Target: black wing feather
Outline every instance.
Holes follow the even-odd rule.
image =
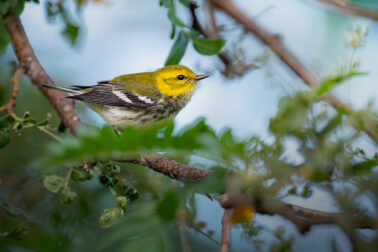
[[[104,82],[99,82],[99,84],[95,86],[90,87],[80,86],[72,86],[75,88],[80,89],[84,89],[91,88],[91,90],[78,95],[74,95],[66,97],[68,98],[89,103],[111,106],[121,107],[125,107],[144,108],[151,107],[156,105],[158,101],[154,99],[152,103],[148,103],[138,98],[138,96],[127,92],[123,92],[118,88],[117,89],[118,83],[112,83],[108,81],[102,81]],[[126,101],[115,94],[114,92],[121,92],[125,95],[130,102]]]

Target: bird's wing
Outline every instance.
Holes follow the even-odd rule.
[[[80,94],[76,95],[69,96],[68,98],[94,104],[113,106],[120,107],[125,107],[146,108],[155,106],[160,103],[162,96],[160,92],[154,88],[150,86],[143,85],[136,82],[126,81],[122,81],[122,84],[116,82],[108,81],[101,81],[96,86],[86,87],[74,86],[78,89],[83,88],[85,91]]]

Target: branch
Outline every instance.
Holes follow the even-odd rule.
[[[233,209],[225,209],[224,214],[222,218],[222,231],[220,248],[220,252],[228,252],[231,245],[231,231],[232,225],[231,220],[233,213]]]
[[[226,77],[233,76],[231,75],[238,76],[242,76],[245,72],[254,69],[258,67],[254,64],[248,64],[242,60],[235,62],[227,52],[223,51],[217,55],[224,65],[224,70],[220,72]],[[214,9],[213,5],[209,2],[209,13],[212,29],[210,30],[205,30],[200,24],[196,14],[196,10],[198,7],[197,3],[193,1],[190,1],[190,11],[192,18],[192,29],[196,30],[206,38],[215,39],[220,38],[216,24],[214,13]]]
[[[231,0],[209,0],[219,9],[220,9],[231,17],[247,30],[252,33],[264,43],[272,49],[281,60],[283,62],[300,78],[311,88],[317,88],[320,83],[318,79],[300,62],[298,58],[283,45],[281,37],[276,34],[271,34],[258,25],[254,20],[246,16],[241,10],[237,8]],[[325,101],[336,108],[343,108],[348,113],[355,113],[354,109],[348,104],[344,103],[332,94],[328,93],[321,97]],[[364,131],[378,144],[378,136],[374,129],[364,127]]]
[[[32,83],[34,83],[49,101],[57,112],[65,125],[73,135],[76,135],[75,128],[82,123],[74,110],[74,106],[70,101],[66,99],[66,95],[61,92],[44,88],[41,85],[46,85],[55,86],[55,84],[42,67],[37,59],[25,33],[23,26],[19,17],[13,16],[6,21],[6,27],[9,34],[16,55],[19,61],[19,65],[23,68],[24,73],[29,77]]]
[[[342,0],[314,0],[321,3],[333,10],[349,15],[360,17],[362,17],[370,19],[374,21],[378,21],[378,11],[371,8],[369,8],[361,7],[348,1]]]
[[[226,209],[233,208],[237,206],[252,206],[258,213],[271,215],[278,214],[294,223],[302,234],[306,232],[314,225],[333,224],[343,225],[342,220],[346,218],[346,215],[341,213],[331,213],[307,208],[285,203],[275,199],[270,199],[256,195],[243,195],[235,193],[228,193],[223,195],[219,202],[222,207]],[[377,219],[363,216],[348,216],[348,220],[352,220],[351,224],[354,229],[363,228],[372,229],[376,229],[378,225]]]
[[[206,177],[210,172],[210,171],[198,169],[175,161],[162,156],[156,155],[151,155],[149,156],[145,156],[135,162],[145,166],[146,166],[173,179],[180,180],[186,180],[199,181]]]
[[[19,88],[19,79],[23,72],[23,68],[20,66],[19,65],[11,80],[13,87],[10,100],[5,104],[5,110],[7,114],[13,114],[13,108],[15,107],[16,103],[16,99]]]

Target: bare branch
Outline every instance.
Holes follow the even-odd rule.
[[[13,87],[10,100],[5,104],[5,110],[7,114],[13,114],[13,108],[15,107],[16,103],[16,99],[19,88],[19,79],[23,72],[23,68],[20,66],[19,66],[11,79],[11,80]]]
[[[231,220],[233,213],[233,209],[229,208],[231,209],[225,209],[224,214],[222,218],[222,232],[221,239],[220,252],[228,252],[231,245],[231,231],[232,225]]]
[[[264,43],[271,48],[282,61],[300,78],[311,88],[316,88],[320,83],[318,79],[300,62],[298,58],[283,45],[281,37],[276,34],[272,34],[262,28],[252,19],[247,16],[239,9],[234,4],[231,0],[211,0],[215,7],[217,7],[230,16],[247,30],[252,33]],[[343,102],[333,95],[328,93],[321,97],[325,101],[336,108],[343,108],[348,113],[354,113],[355,111],[350,105]],[[368,128],[364,128],[364,131],[378,144],[378,136],[374,129]]]
[[[369,8],[361,7],[346,0],[314,0],[321,3],[333,10],[349,15],[360,17],[362,17],[370,19],[374,21],[378,21],[378,11],[371,8]]]
[[[42,67],[37,59],[25,33],[23,26],[19,17],[13,16],[6,21],[6,27],[11,39],[12,44],[16,55],[19,61],[19,65],[22,66],[24,72],[46,97],[55,109],[65,125],[74,136],[75,134],[75,128],[81,123],[77,115],[71,102],[66,97],[66,95],[61,92],[43,88],[42,85],[46,85],[55,86],[55,84]]]
[[[135,162],[148,167],[173,179],[182,180],[187,180],[198,181],[202,179],[208,175],[210,171],[198,169],[175,161],[162,156],[156,155],[149,155],[151,156],[146,156]]]
[[[237,206],[244,206],[248,205],[254,208],[258,213],[271,215],[278,214],[294,223],[302,234],[306,232],[314,225],[331,224],[342,224],[342,220],[346,218],[346,215],[341,213],[331,213],[298,206],[265,197],[261,197],[260,195],[243,195],[235,193],[225,193],[219,201],[221,206],[226,209],[233,208]],[[352,220],[351,224],[354,229],[361,228],[376,229],[378,225],[378,220],[374,218],[362,216],[348,216],[348,220]]]

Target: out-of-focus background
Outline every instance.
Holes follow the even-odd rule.
[[[159,6],[158,1],[107,0],[102,3],[88,3],[78,15],[73,2],[69,4],[81,28],[77,43],[73,47],[61,34],[63,22],[47,22],[45,6],[46,2],[42,0],[40,4],[27,3],[21,18],[30,41],[40,62],[54,81],[60,86],[79,85],[89,85],[123,74],[155,70],[163,66],[173,42],[169,37],[171,25],[166,15],[166,9]],[[234,0],[243,11],[268,30],[281,35],[286,46],[319,77],[323,78],[336,72],[353,55],[360,60],[360,69],[370,74],[349,81],[333,92],[341,99],[352,104],[355,109],[365,108],[369,102],[377,110],[378,82],[377,60],[378,56],[378,24],[365,18],[350,17],[330,10],[314,1],[300,0]],[[271,137],[268,131],[269,120],[277,111],[279,97],[307,87],[261,43],[251,35],[244,35],[240,27],[223,14],[217,13],[218,22],[225,24],[226,49],[232,49],[234,45],[245,49],[244,59],[252,59],[270,54],[268,61],[240,77],[227,79],[217,70],[223,66],[217,57],[200,55],[189,45],[180,64],[190,67],[198,74],[210,74],[211,77],[201,82],[191,101],[176,118],[177,125],[181,128],[202,116],[217,132],[229,126],[240,138],[257,135],[268,141]],[[27,169],[31,159],[46,152],[44,143],[51,140],[39,131],[32,129],[21,137],[14,137],[8,147],[0,150],[2,186],[17,185],[0,191],[22,206],[36,202],[32,212],[43,221],[50,223],[52,232],[42,231],[34,236],[46,235],[46,243],[40,251],[45,251],[54,248],[56,244],[63,244],[62,251],[76,250],[66,244],[73,244],[80,248],[89,248],[91,242],[104,232],[95,226],[101,207],[90,201],[91,194],[78,195],[87,197],[85,213],[75,212],[75,208],[58,207],[46,204],[56,196],[47,194],[37,180],[24,184],[23,172],[34,173]],[[290,233],[298,237],[293,244],[293,251],[331,251],[333,247],[340,251],[351,251],[351,245],[347,237],[338,228],[331,225],[314,228],[304,236],[300,236],[291,223],[277,216],[271,217],[257,215],[254,219],[273,229],[283,224]],[[15,111],[22,114],[26,110],[41,120],[47,113],[52,113],[54,123],[58,123],[55,113],[45,99],[26,77],[22,77],[20,90]],[[223,211],[217,203],[203,196],[197,196],[197,219],[206,221],[208,229],[215,231],[214,238],[219,241]],[[12,49],[10,45],[0,59],[0,100],[3,105],[10,93],[11,61],[17,61]],[[321,190],[316,190],[309,199],[289,198],[289,202],[324,211],[337,211],[333,201]],[[347,48],[348,33],[357,26],[370,30],[366,42],[358,51],[353,52]],[[101,117],[78,102],[76,106],[81,119],[86,123],[98,126],[105,124]],[[232,233],[232,247],[234,251],[250,251],[247,240],[243,238],[241,229],[235,228]],[[218,247],[193,231],[189,239],[196,242],[198,251],[215,251]],[[29,250],[25,244],[19,245],[16,240],[6,251],[38,251],[32,239],[28,239]],[[80,235],[74,230],[82,228],[80,222],[71,223],[70,219],[81,213],[87,226]],[[372,153],[376,151],[374,143],[367,137],[359,142]],[[178,14],[187,24],[191,22],[189,14],[178,4]],[[294,161],[299,158],[296,152],[297,147],[294,143],[287,151],[287,156]],[[39,190],[45,199],[41,202],[27,196],[34,195]],[[40,216],[51,207],[56,207],[54,216]],[[58,226],[57,218],[62,218],[72,226]],[[111,199],[105,194],[100,201],[102,205],[107,205]],[[96,188],[89,193],[104,193]],[[207,18],[199,12],[200,21]],[[266,239],[273,239],[270,234],[265,234]],[[367,210],[375,207],[367,203]],[[364,233],[374,236],[374,231]],[[206,3],[198,1],[199,6]]]

